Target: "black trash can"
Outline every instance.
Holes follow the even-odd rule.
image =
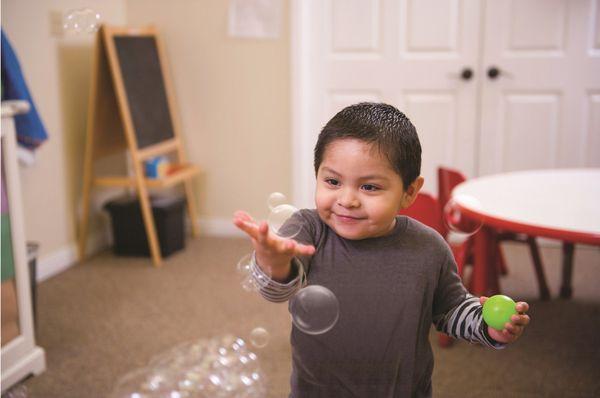
[[[141,207],[137,197],[126,196],[109,202],[104,207],[109,212],[111,219],[114,244],[114,254],[122,256],[150,256],[150,251],[147,236],[142,216]],[[184,207],[185,203],[184,197],[151,197],[150,200],[162,257],[166,257],[177,251],[182,250],[185,246]]]

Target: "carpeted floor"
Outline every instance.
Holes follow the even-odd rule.
[[[204,238],[188,241],[186,250],[169,258],[161,269],[153,268],[147,259],[117,258],[107,252],[38,285],[38,344],[46,350],[47,372],[24,382],[32,398],[106,397],[120,376],[145,364],[155,355],[185,341],[224,335],[228,333],[247,339],[253,327],[261,326],[268,330],[271,339],[266,347],[256,352],[268,377],[269,397],[287,397],[290,366],[290,348],[288,342],[290,318],[286,305],[268,303],[255,294],[246,293],[241,287],[234,266],[242,256],[250,252],[250,244],[242,239]],[[502,281],[504,293],[531,303],[532,323],[520,340],[505,350],[495,351],[460,342],[447,349],[439,349],[434,331],[432,337],[436,362],[434,377],[434,397],[600,397],[600,252],[598,248],[578,246],[575,256],[574,297],[571,301],[557,300],[560,270],[560,248],[544,248],[542,254],[553,296],[550,302],[539,302],[531,264],[527,250],[519,245],[505,245],[505,251],[510,273]]]

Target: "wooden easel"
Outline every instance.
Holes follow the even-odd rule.
[[[154,265],[161,266],[162,258],[148,192],[148,188],[167,188],[180,183],[184,183],[188,213],[194,237],[198,235],[196,220],[196,206],[191,179],[200,172],[198,167],[187,163],[180,134],[180,127],[176,117],[176,107],[173,90],[164,56],[165,50],[154,27],[135,29],[104,26],[97,33],[88,112],[83,185],[83,210],[80,222],[79,251],[80,262],[85,258],[91,192],[93,187],[135,187],[140,202],[145,228]],[[124,150],[129,151],[133,166],[133,177],[123,176],[95,176],[94,169],[95,159]],[[177,164],[176,170],[163,178],[151,179],[144,177],[144,162],[154,157],[174,153]]]

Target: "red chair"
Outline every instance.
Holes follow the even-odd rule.
[[[428,193],[420,192],[413,203],[409,208],[401,210],[398,214],[406,215],[434,229],[442,235],[445,231],[437,199]],[[458,274],[462,276],[462,268],[465,262],[466,250],[466,246],[463,244],[459,245],[450,246],[454,255],[457,264]],[[451,337],[443,333],[439,333],[439,345],[442,347],[447,347],[451,345],[453,341]]]
[[[500,246],[500,242],[505,241],[513,241],[528,244],[531,254],[538,284],[541,300],[548,300],[550,296],[538,247],[534,237],[521,234],[517,234],[507,231],[495,230],[494,234],[497,240],[496,249],[496,267],[501,274],[507,274],[507,268]],[[463,174],[456,170],[444,167],[438,167],[438,178],[439,212],[443,215],[444,208],[451,197],[452,188],[467,179]],[[461,259],[463,266],[471,261],[474,246],[472,236],[465,242],[464,258]],[[443,221],[442,223],[443,232],[442,235],[447,239],[449,230]]]
[[[415,200],[411,206],[400,211],[399,214],[406,215],[434,229],[441,234],[443,233],[443,227],[437,199],[429,193],[423,192],[419,192]]]

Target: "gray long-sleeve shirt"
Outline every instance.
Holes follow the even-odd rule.
[[[328,333],[316,335],[306,334],[293,325],[291,337],[293,365],[290,398],[319,397],[427,397],[432,395],[431,382],[433,357],[428,335],[432,322],[441,330],[455,337],[497,348],[504,347],[489,337],[478,299],[468,294],[456,272],[456,266],[450,249],[441,236],[430,228],[408,217],[398,215],[394,230],[387,236],[360,240],[348,240],[339,236],[322,221],[315,210],[300,210],[283,228],[296,229],[299,224],[301,231],[294,239],[300,242],[314,245],[317,251],[312,257],[300,258],[293,262],[297,268],[287,283],[279,283],[272,280],[261,288],[261,294],[270,301],[280,302],[289,299],[299,287],[313,284],[325,286],[335,294],[339,303],[339,320]],[[265,276],[259,267],[253,265],[254,276],[264,280]]]

